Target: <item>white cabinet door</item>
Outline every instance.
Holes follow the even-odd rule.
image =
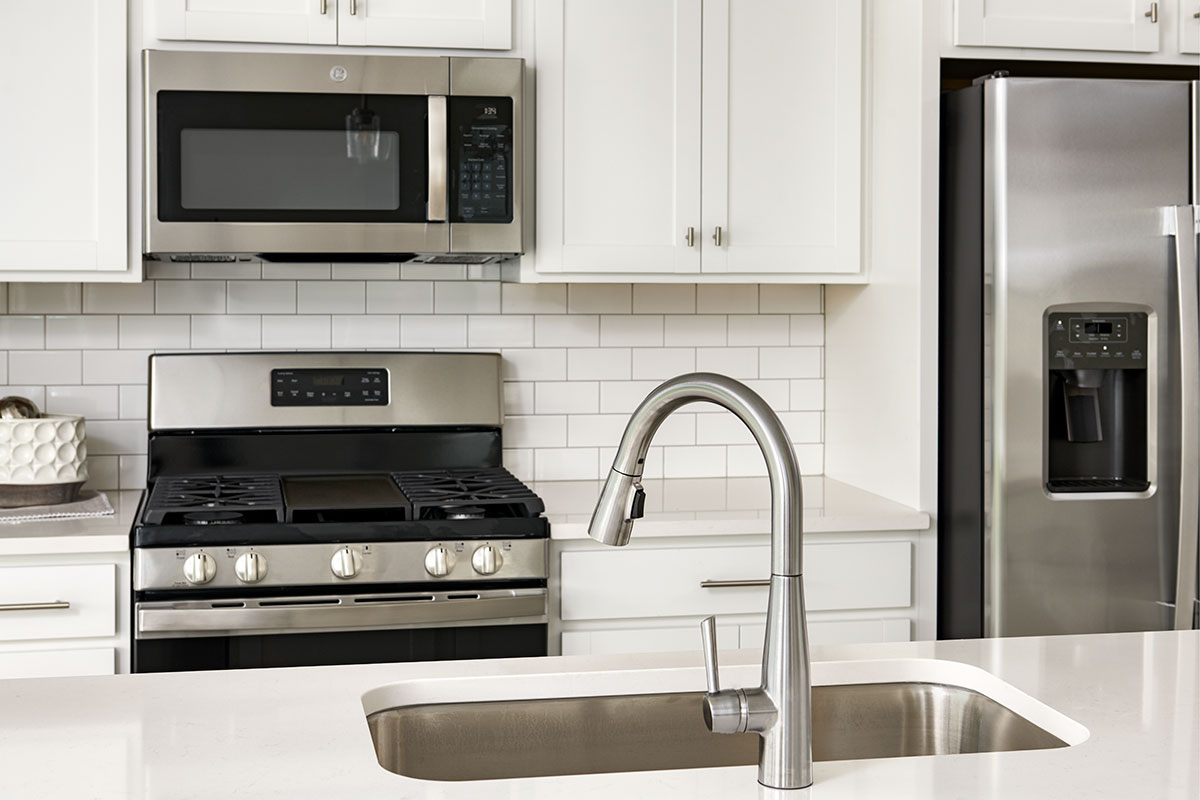
[[[0,270],[126,270],[128,265],[127,232],[126,66],[127,4],[110,0],[64,3],[14,2],[0,4],[4,18],[0,28],[0,197]]]
[[[911,640],[911,622],[907,619],[885,619],[820,621],[808,621],[809,641],[811,645],[853,644],[883,642],[905,642]],[[763,648],[765,641],[765,624],[739,625],[739,647],[744,648]]]
[[[0,652],[0,678],[36,678],[107,675],[115,674],[116,653],[113,648],[96,648],[92,649],[76,649]]]
[[[344,45],[497,49],[505,50],[512,48],[512,0],[337,0],[339,21],[338,42]]]
[[[700,652],[702,643],[699,625],[693,625],[635,629],[612,629],[562,632],[562,655],[576,655],[692,651]],[[718,649],[736,649],[739,645],[739,627],[734,625],[717,625]],[[756,646],[763,646],[761,641]]]
[[[862,99],[862,0],[840,0],[836,3],[781,3],[774,0],[703,0],[703,68],[702,271],[748,273],[853,273],[860,272]]]
[[[1178,0],[1179,49],[1181,53],[1190,54],[1200,54],[1200,0]]]
[[[335,44],[337,40],[337,0],[156,0],[154,7],[154,30],[158,39],[318,44]]]
[[[954,0],[954,44],[958,45],[1137,52],[1156,52],[1160,49],[1159,18],[1170,0],[1153,1],[1149,0]]]
[[[538,272],[696,273],[700,264],[700,86],[701,0],[647,3],[643,0],[539,0],[536,6],[537,120],[537,264]]]

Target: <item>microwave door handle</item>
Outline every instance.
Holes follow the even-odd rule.
[[[427,220],[431,222],[445,222],[447,218],[447,194],[448,170],[447,145],[448,141],[447,126],[447,96],[429,96],[428,101],[428,175]]]
[[[1197,271],[1196,232],[1197,227],[1196,206],[1176,206],[1167,209],[1166,231],[1173,236],[1176,267],[1180,370],[1181,449],[1179,533],[1174,628],[1186,630],[1193,628],[1193,611],[1197,564],[1197,540],[1200,535],[1200,315]]]

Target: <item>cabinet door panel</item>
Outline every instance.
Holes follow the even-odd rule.
[[[4,3],[4,23],[0,28],[0,92],[5,108],[0,115],[0,270],[126,270],[128,265],[127,233],[126,80],[126,4],[93,0],[73,3]]]
[[[510,49],[512,45],[512,0],[338,0],[339,43],[345,45],[498,49]]]
[[[335,44],[337,40],[337,0],[157,0],[154,7],[156,36],[165,40],[229,41],[316,44]]]
[[[116,655],[114,648],[96,648],[35,651],[0,652],[0,678],[37,678],[106,675],[115,675]]]
[[[654,3],[637,0],[565,0],[561,2],[541,1],[536,6],[536,39],[538,74],[538,270],[544,272],[675,273],[699,271],[699,250],[685,241],[688,226],[700,235],[700,0]]]
[[[693,625],[638,629],[619,629],[563,632],[562,637],[562,655],[572,655],[693,651],[700,651],[701,641],[699,625]],[[739,647],[738,627],[731,625],[717,625],[718,649],[734,649]]]
[[[1178,0],[1179,49],[1181,53],[1192,54],[1200,54],[1200,0]]]
[[[112,564],[0,568],[0,641],[6,641],[114,636],[116,620],[116,571]]]
[[[911,640],[911,622],[906,619],[874,619],[866,620],[808,621],[809,641],[811,645],[870,643],[879,642],[905,642]],[[763,648],[765,640],[765,624],[739,625],[739,648]]]
[[[1097,50],[1132,52],[1155,52],[1160,49],[1159,23],[1148,15],[1152,0],[1007,0],[955,0],[954,44],[1003,47]],[[1159,13],[1165,12],[1166,0],[1160,0]]]
[[[862,99],[862,12],[860,0],[848,0],[834,4],[780,3],[769,0],[705,0],[703,30],[703,272],[794,272],[851,273],[860,271]]]

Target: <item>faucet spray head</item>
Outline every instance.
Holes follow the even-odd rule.
[[[630,541],[634,520],[642,517],[644,512],[645,494],[640,484],[640,476],[630,476],[612,469],[603,488],[590,522],[588,532],[590,537],[604,544],[615,546],[624,546]]]

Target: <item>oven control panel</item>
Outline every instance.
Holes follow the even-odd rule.
[[[271,406],[354,406],[387,405],[389,401],[388,370],[367,368],[353,369],[311,369],[271,369]]]

